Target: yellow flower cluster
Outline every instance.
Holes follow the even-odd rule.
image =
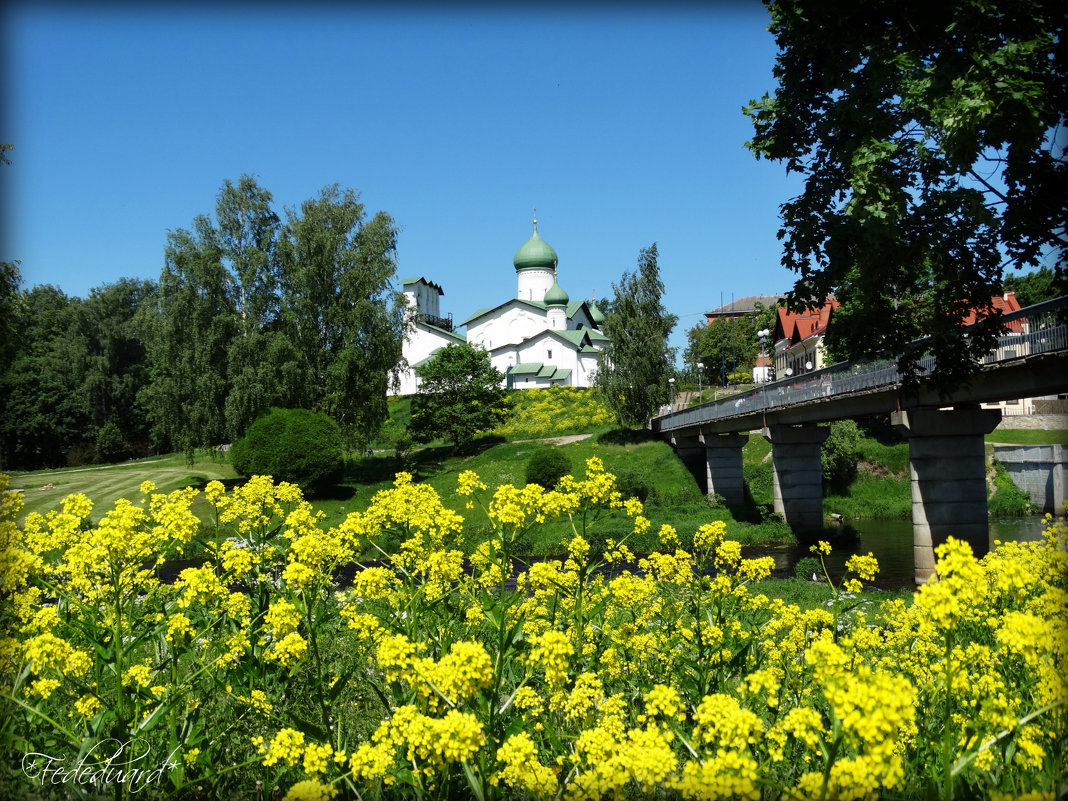
[[[592,390],[569,387],[553,387],[545,389],[533,389],[509,394],[509,401],[513,411],[506,420],[494,429],[493,433],[513,439],[541,438],[588,430],[589,426],[605,425],[614,422],[614,416]]]

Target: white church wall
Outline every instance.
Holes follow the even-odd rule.
[[[412,366],[427,358],[436,350],[456,342],[456,340],[423,325],[417,325],[414,330],[407,335],[403,344],[402,352],[408,366],[400,371],[400,386],[398,394],[404,395],[417,393],[420,382]]]

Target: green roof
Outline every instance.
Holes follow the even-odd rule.
[[[454,332],[423,322],[418,323],[418,325],[422,325],[429,329],[445,336],[451,339],[458,344],[466,344],[466,337],[459,335]]]
[[[537,231],[537,224],[535,219],[533,233],[529,240],[519,248],[514,257],[513,262],[514,266],[517,271],[528,269],[555,269],[558,260],[557,255],[553,248],[540,238]]]
[[[538,375],[544,366],[542,363],[520,363],[509,368],[508,372],[514,375]]]
[[[596,301],[592,301],[589,305],[589,309],[592,321],[598,326],[605,321],[605,316],[596,304]]]
[[[558,381],[565,381],[571,374],[572,370],[558,368],[553,365],[548,365],[541,363],[521,363],[513,366],[506,372],[513,376],[533,376],[539,379],[544,379],[555,382]]]
[[[437,289],[440,295],[444,294],[442,287],[436,283],[428,280],[420,276],[408,278],[402,279],[401,278],[400,283],[402,287],[408,285],[419,283],[421,281],[428,285],[431,289]]]
[[[512,303],[519,303],[536,309],[542,311],[546,310],[546,305],[539,301],[534,301],[518,298],[510,298],[510,299],[494,307],[484,308],[478,310],[458,325],[462,326],[485,315],[503,308]]]
[[[552,286],[545,294],[543,301],[547,306],[565,306],[569,303],[569,298],[567,294],[559,284],[555,278]]]

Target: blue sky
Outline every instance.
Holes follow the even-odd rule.
[[[180,6],[8,3],[2,9],[4,105],[0,141],[16,144],[11,165],[2,168],[4,205],[0,260],[20,259],[24,286],[51,283],[73,296],[123,277],[158,278],[168,230],[189,227],[196,214],[212,213],[222,181],[252,173],[274,196],[276,209],[292,208],[332,183],[357,190],[369,212],[388,211],[401,226],[398,276],[422,275],[443,285],[442,310],[461,320],[516,293],[512,256],[531,234],[532,207],[537,206],[540,234],[559,254],[559,281],[572,297],[605,296],[636,263],[640,248],[658,243],[667,309],[680,317],[671,344],[684,345],[685,333],[724,298],[786,291],[793,278],[780,264],[778,205],[800,190],[779,164],[757,161],[743,146],[753,130],[741,107],[775,87],[771,73],[776,51],[764,7],[753,2],[643,6],[536,4],[494,6],[254,4]]]

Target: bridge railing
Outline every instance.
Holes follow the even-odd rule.
[[[893,360],[859,363],[843,362],[818,370],[778,380],[735,394],[653,419],[653,431],[677,429],[734,416],[749,414],[830,397],[879,389],[901,383],[902,377]],[[1001,320],[1008,325],[1009,331],[1000,337],[998,346],[983,358],[983,364],[993,364],[1068,349],[1068,295],[1002,315]],[[937,371],[937,358],[928,354],[919,362],[922,374]]]

